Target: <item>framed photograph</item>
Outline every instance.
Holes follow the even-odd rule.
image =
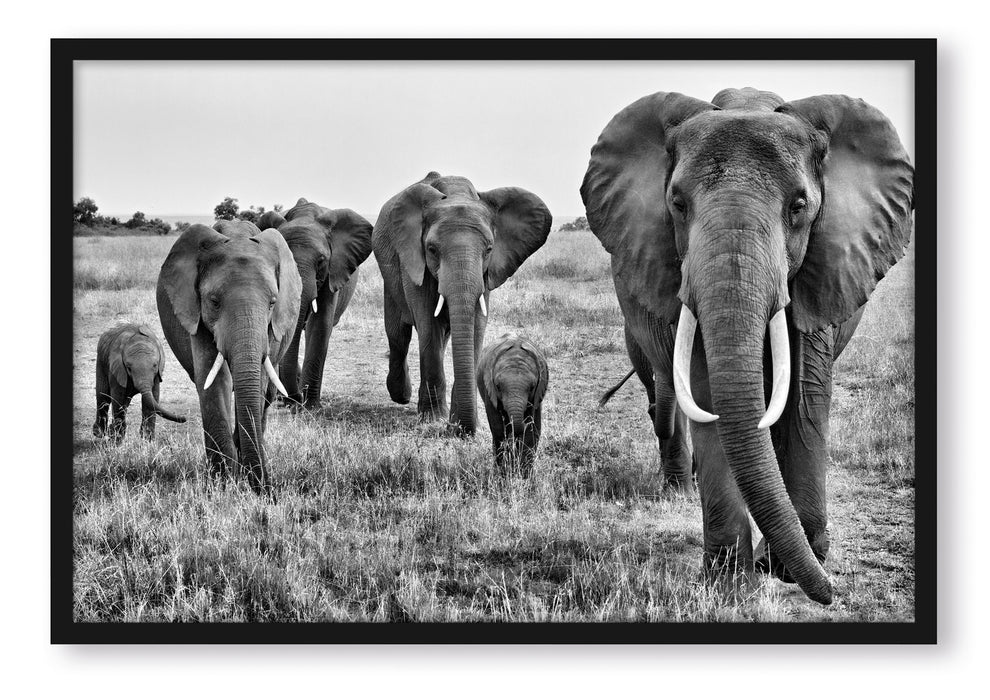
[[[935,40],[669,40],[51,40],[53,339],[71,328],[72,343],[52,347],[52,642],[62,643],[935,643],[935,436],[916,427],[935,424]],[[53,393],[69,384],[72,404]]]

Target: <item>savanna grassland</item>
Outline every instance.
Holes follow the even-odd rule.
[[[195,388],[169,351],[162,389],[162,404],[189,417],[183,426],[158,419],[157,439],[150,444],[138,438],[139,401],[130,406],[128,436],[118,447],[93,441],[96,339],[111,325],[126,320],[148,324],[161,335],[154,298],[157,272],[174,238],[75,238],[74,325],[74,619],[81,621],[908,621],[914,619],[914,259],[911,251],[878,287],[857,334],[835,368],[829,489],[831,552],[826,566],[835,587],[835,602],[827,608],[811,602],[794,586],[763,577],[739,596],[728,596],[701,579],[702,521],[698,497],[661,497],[658,454],[642,386],[633,379],[601,410],[596,399],[629,368],[607,254],[590,232],[558,233],[491,297],[488,339],[516,330],[543,345],[550,362],[550,386],[544,406],[544,432],[534,473],[528,481],[493,474],[490,435],[481,409],[479,434],[469,441],[444,436],[441,423],[419,424],[414,407],[392,404],[385,389],[386,345],[382,321],[382,282],[373,257],[362,266],[359,290],[331,340],[324,391],[327,414],[294,416],[286,409],[272,410],[265,439],[278,494],[277,505],[261,501],[240,482],[221,488],[208,481]],[[409,355],[415,389],[419,378],[415,338]]]

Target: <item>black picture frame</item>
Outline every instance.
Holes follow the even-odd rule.
[[[163,643],[285,644],[316,643],[578,644],[705,643],[844,644],[932,644],[937,642],[936,591],[936,327],[936,39],[662,39],[51,39],[51,149],[52,285],[51,642],[56,644]],[[72,344],[60,342],[72,322],[72,259],[53,244],[71,236],[68,211],[73,194],[73,61],[252,60],[348,60],[679,61],[732,60],[911,61],[914,66],[915,170],[916,244],[916,417],[915,451],[916,474],[915,543],[915,621],[908,623],[490,623],[298,623],[172,625],[152,623],[81,623],[72,621],[73,530],[72,409],[59,388],[72,383]]]

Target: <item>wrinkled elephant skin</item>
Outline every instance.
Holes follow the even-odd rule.
[[[591,228],[612,257],[613,278],[626,325],[627,346],[636,371],[655,380],[654,427],[660,440],[683,441],[684,417],[689,420],[704,522],[705,565],[709,572],[748,573],[755,568],[748,510],[770,547],[758,566],[797,582],[811,599],[828,604],[833,590],[823,566],[828,548],[825,475],[833,362],[847,342],[878,279],[902,256],[912,230],[913,168],[889,119],[865,102],[836,94],[786,102],[775,94],[747,88],[722,90],[710,103],[675,93],[658,93],[642,98],[614,116],[595,144],[581,190]],[[690,463],[681,454],[670,474],[683,476]]]

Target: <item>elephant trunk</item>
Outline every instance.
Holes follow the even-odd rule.
[[[170,421],[181,423],[186,423],[186,418],[173,413],[161,406],[154,396],[151,388],[144,388],[140,391],[142,399],[142,408],[145,413],[154,413]]]
[[[236,436],[240,464],[247,472],[250,485],[257,494],[271,489],[265,467],[263,443],[262,364],[265,356],[260,334],[252,329],[235,333],[234,349],[230,364],[235,396]]]
[[[528,403],[527,394],[525,388],[521,387],[517,388],[513,387],[508,387],[509,395],[503,398],[502,404],[510,420],[514,434],[517,438],[521,438],[524,434],[526,419],[526,410]]]
[[[484,289],[480,256],[468,256],[464,261],[454,261],[450,269],[457,271],[449,275],[442,268],[439,277],[439,291],[444,297],[448,306],[453,359],[454,379],[452,390],[452,404],[451,419],[465,435],[472,435],[476,432],[477,421],[475,373],[477,352],[481,339],[478,325],[479,301]]]
[[[473,379],[475,372],[475,317],[474,308],[477,304],[477,297],[468,303],[465,295],[458,295],[450,298],[450,320],[454,378],[452,394],[455,412],[452,412],[451,418],[465,434],[472,435],[476,429],[476,402],[475,395],[476,387]]]
[[[783,562],[795,580],[812,600],[825,604],[832,602],[832,588],[825,572],[812,551],[798,517],[786,491],[771,441],[769,430],[758,427],[766,412],[764,393],[764,341],[768,321],[787,301],[780,294],[780,282],[757,255],[742,255],[732,252],[713,256],[707,270],[702,271],[703,284],[696,286],[698,318],[704,345],[713,410],[717,417],[718,435],[732,474],[746,504],[771,548]]]

